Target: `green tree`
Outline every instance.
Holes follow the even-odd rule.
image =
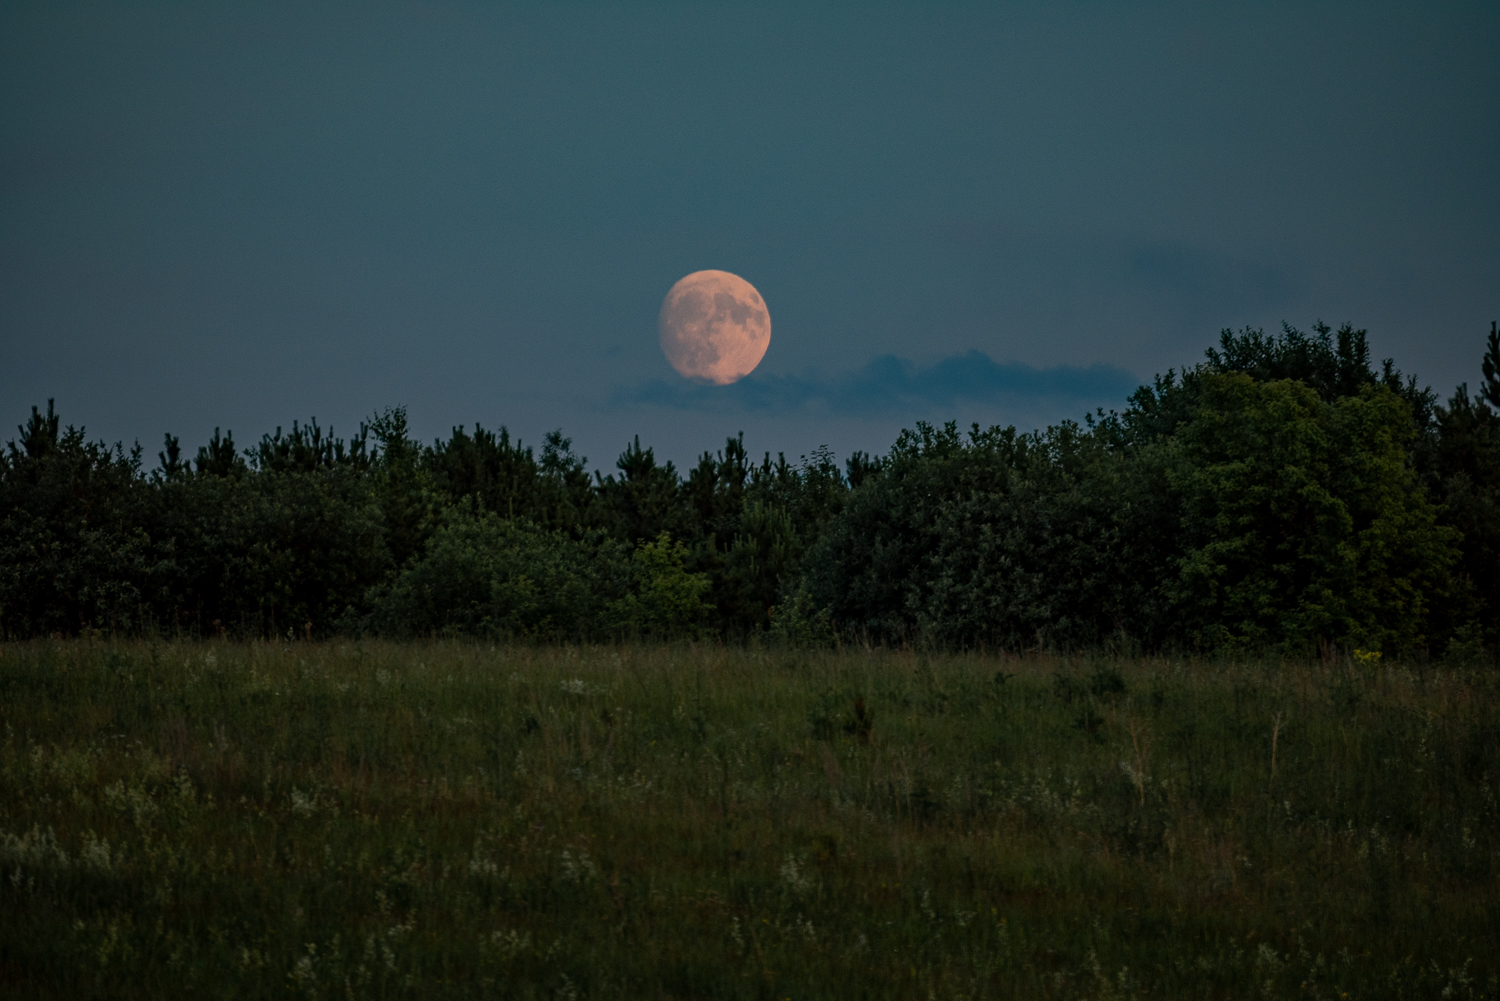
[[[1176,515],[1157,454],[1133,458],[1108,446],[1105,438],[1076,424],[1068,424],[1027,435],[1010,428],[973,429],[964,437],[952,423],[940,429],[924,424],[902,435],[876,475],[866,477],[805,559],[802,604],[825,609],[841,630],[878,639],[938,642],[947,645],[1082,646],[1114,636],[1147,643],[1160,628],[1157,570],[1170,555]]]
[[[396,566],[402,566],[420,553],[433,529],[441,498],[433,487],[431,474],[423,461],[423,447],[408,436],[407,416],[404,408],[394,408],[385,411],[369,423],[367,432],[376,439],[377,447],[371,466],[371,486],[381,513],[385,546]]]
[[[617,475],[596,475],[594,515],[593,522],[617,537],[634,544],[643,539],[652,539],[664,531],[682,533],[687,519],[680,497],[680,479],[672,462],[657,464],[652,448],[642,448],[638,435],[616,461]]]
[[[769,502],[747,500],[734,539],[724,557],[722,572],[723,582],[719,590],[721,612],[727,611],[730,631],[742,636],[765,629],[770,623],[770,611],[778,603],[787,586],[794,581],[802,553],[802,544],[792,519],[786,510]]]
[[[1310,651],[1319,641],[1378,649],[1409,649],[1423,643],[1431,599],[1446,590],[1455,534],[1436,525],[1436,510],[1422,490],[1406,448],[1415,432],[1409,407],[1387,386],[1365,384],[1357,394],[1328,403],[1304,383],[1288,380],[1259,383],[1246,374],[1206,374],[1201,379],[1198,407],[1176,436],[1171,481],[1183,498],[1182,543],[1173,602],[1186,640],[1206,646]]]
[[[703,599],[710,586],[705,575],[687,571],[688,549],[663,531],[655,540],[642,542],[632,555],[633,580],[630,592],[610,604],[610,614],[617,630],[629,635],[668,638],[697,635],[710,608]]]
[[[1493,323],[1482,365],[1484,380],[1478,400],[1470,397],[1466,384],[1458,387],[1446,406],[1437,409],[1438,441],[1432,473],[1431,493],[1442,505],[1440,520],[1462,534],[1457,572],[1463,587],[1445,607],[1445,632],[1464,630],[1492,648],[1500,643],[1500,417],[1493,408],[1500,407],[1500,334]]]
[[[139,445],[128,453],[120,446],[88,441],[83,428],[63,427],[50,399],[45,416],[34,406],[29,420],[0,457],[0,632],[16,637],[53,633],[73,634],[86,628],[131,631],[151,626],[153,598],[169,577],[168,570],[144,527],[151,488],[141,473]]]

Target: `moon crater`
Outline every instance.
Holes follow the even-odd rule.
[[[674,284],[663,302],[659,318],[660,345],[671,366],[682,376],[719,385],[729,385],[753,371],[764,357],[770,341],[770,317],[762,297],[750,283],[736,275],[724,271],[706,270],[689,274]]]

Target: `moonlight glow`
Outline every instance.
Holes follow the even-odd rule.
[[[756,288],[732,273],[705,269],[688,275],[672,286],[662,305],[659,320],[660,341],[663,352],[675,370],[686,377],[721,385],[731,384],[753,371],[764,356],[769,345],[771,328],[768,310]]]

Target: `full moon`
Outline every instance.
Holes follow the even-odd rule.
[[[659,318],[660,345],[666,357],[675,370],[682,376],[721,385],[729,385],[753,371],[763,358],[769,345],[771,328],[769,314],[762,297],[752,285],[735,274],[714,270],[704,270],[687,275],[672,286],[662,305]]]

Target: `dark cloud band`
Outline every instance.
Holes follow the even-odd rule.
[[[1123,400],[1141,381],[1134,374],[1116,367],[1103,365],[1038,368],[1022,364],[996,362],[983,352],[972,350],[924,367],[891,355],[879,356],[858,370],[840,375],[752,376],[725,388],[656,380],[614,394],[615,406],[652,405],[683,410],[791,411],[803,408],[822,408],[844,414],[874,414],[970,403],[1001,403],[1041,399],[1104,403]]]

